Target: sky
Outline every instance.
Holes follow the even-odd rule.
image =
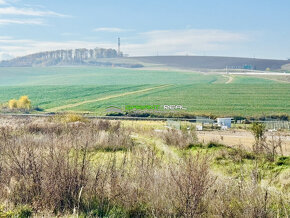
[[[170,55],[192,55],[225,56],[285,59],[290,58],[290,0],[284,0],[142,0],[13,0],[0,0],[0,60],[6,59],[42,51],[61,49],[88,48],[100,47],[117,49],[117,38],[121,37],[121,48],[122,52],[131,56]]]

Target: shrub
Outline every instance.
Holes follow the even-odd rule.
[[[27,218],[31,217],[33,213],[31,208],[27,206],[23,206],[19,208],[18,208],[16,212],[16,217],[23,218]]]
[[[278,150],[279,148],[282,155],[282,142],[281,137],[282,136],[278,135],[278,139],[275,138],[273,134],[272,137],[270,141],[267,141],[267,137],[265,135],[266,130],[266,126],[264,124],[260,123],[253,123],[251,129],[252,132],[255,138],[255,142],[253,145],[253,150],[256,154],[260,153],[259,154],[265,155],[268,160],[274,163],[275,157],[278,153]]]
[[[10,109],[17,109],[18,108],[17,104],[17,100],[13,99],[11,100],[9,100],[8,105]]]
[[[92,125],[94,126],[92,127],[98,130],[110,131],[117,132],[120,130],[121,126],[121,125],[120,121],[116,121],[102,120],[95,120],[97,121],[93,121]]]
[[[262,123],[258,123],[254,122],[253,124],[252,122],[251,130],[254,135],[254,136],[257,141],[261,140],[264,136],[266,128],[266,126]]]
[[[283,156],[279,157],[276,163],[276,165],[281,166],[290,166],[290,157],[288,156]]]
[[[77,114],[69,113],[70,114],[66,114],[64,118],[64,122],[84,122],[85,120],[86,119],[82,116]]]
[[[198,142],[196,134],[194,131],[184,131],[172,129],[166,129],[168,130],[158,133],[157,133],[164,141],[167,145],[171,145],[176,146],[180,148],[187,148],[191,146],[193,144],[197,144]]]
[[[214,141],[211,141],[207,144],[207,148],[213,148],[224,147],[224,145]]]
[[[53,117],[52,120],[64,123],[83,122],[86,122],[87,120],[86,118],[79,114],[73,113],[65,113],[63,114],[58,114]]]
[[[134,145],[133,142],[133,141],[130,136],[130,132],[129,132],[122,130],[118,132],[109,131],[111,132],[103,131],[101,131],[97,132],[96,147],[94,148],[98,150],[111,151],[126,150],[130,149]]]
[[[206,214],[206,204],[209,203],[205,201],[205,197],[207,193],[215,181],[215,178],[210,174],[209,169],[209,158],[201,155],[199,152],[197,155],[184,157],[178,168],[170,172],[173,179],[173,188],[175,188],[175,195],[173,199],[173,204],[176,209],[178,216],[185,217],[194,217],[201,216]]]
[[[198,143],[196,144],[189,144],[188,148],[187,146],[188,149],[199,148],[203,148],[204,147],[202,143]]]
[[[30,109],[31,107],[31,102],[28,97],[29,96],[21,96],[18,101],[17,106],[19,109]]]
[[[5,210],[3,206],[0,206],[0,217],[5,217],[9,218],[12,217],[27,218],[31,217],[33,213],[31,208],[27,206],[18,206],[15,210],[11,211],[13,210]]]
[[[253,124],[252,122],[251,130],[255,138],[255,142],[253,146],[253,151],[256,153],[262,152],[264,144],[266,140],[265,135],[266,128],[264,124],[262,123],[258,123],[254,122]]]
[[[283,217],[284,211],[287,213],[283,207],[283,206],[278,199],[276,205],[273,204],[275,199],[271,197],[268,190],[264,189],[253,183],[243,180],[230,180],[218,179],[215,186],[211,189],[211,193],[207,196],[212,198],[208,200],[212,203],[209,207],[209,213],[213,214],[217,217],[279,217]],[[280,211],[276,211],[274,210],[280,207]]]
[[[28,110],[31,109],[31,102],[28,97],[29,96],[22,96],[17,100],[13,99],[8,102],[8,105],[10,109],[24,109]]]
[[[36,123],[30,123],[25,126],[25,130],[30,133],[34,134],[36,133],[49,134],[53,134],[60,135],[65,129],[63,125],[64,124],[54,123],[50,123],[38,122],[40,123],[34,122]]]

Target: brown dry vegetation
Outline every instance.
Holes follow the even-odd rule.
[[[206,148],[216,149],[220,146],[213,143],[203,147],[198,143],[194,132],[169,130],[156,133],[152,130],[143,130],[143,134],[151,139],[161,140],[177,151],[178,160],[170,161],[162,155],[152,146],[145,144],[140,145],[139,139],[132,139],[132,128],[125,127],[119,122],[104,121],[100,120],[83,122],[60,122],[53,120],[15,120],[15,122],[8,121],[0,130],[0,206],[0,216],[18,216],[43,215],[47,216],[60,215],[76,215],[90,217],[273,217],[277,216],[286,217],[290,213],[288,187],[274,188],[269,184],[262,184],[262,168],[259,168],[259,159],[244,151],[227,149],[210,152]],[[236,163],[241,163],[244,159],[255,159],[257,165],[249,170],[249,175],[240,168],[237,175],[230,176],[216,170],[213,163],[232,160]],[[141,129],[138,134],[142,133]]]
[[[164,143],[166,143],[168,145],[176,146],[176,147],[184,149],[184,148],[188,148],[191,145],[199,143],[196,135],[194,131],[185,131],[173,129],[167,129],[164,131],[158,132],[156,135],[161,138],[163,139]]]

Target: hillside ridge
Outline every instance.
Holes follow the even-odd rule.
[[[59,50],[51,51],[41,52],[19,57],[9,60],[0,62],[0,67],[23,67],[46,66],[62,66],[85,65],[99,66],[116,67],[137,68],[141,68],[149,64],[178,68],[191,69],[234,69],[257,70],[287,70],[290,65],[290,59],[286,60],[250,58],[240,57],[207,56],[149,56],[127,57],[123,57],[123,53],[119,53],[114,49],[106,49],[100,48],[90,49],[82,48],[80,49]]]
[[[98,60],[105,58],[113,58],[122,57],[123,55],[122,53],[118,53],[115,49],[106,49],[100,48],[90,49],[83,48],[79,49],[60,50],[41,52],[19,57],[9,60],[0,62],[0,67],[21,67],[40,66],[44,66],[67,65],[87,65],[91,64],[99,65]]]
[[[284,68],[282,67],[290,64],[290,60],[263,59],[255,58],[230,57],[217,56],[141,56],[137,57],[129,57],[135,60],[146,63],[157,64],[172,67],[188,69],[236,69],[257,70],[261,70],[263,71],[268,69],[272,70],[279,70]]]

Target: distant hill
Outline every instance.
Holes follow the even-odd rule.
[[[230,69],[240,69],[261,70],[266,70],[268,67],[272,70],[276,70],[281,69],[283,65],[290,64],[290,60],[280,60],[266,59],[246,58],[228,57],[206,56],[146,56],[142,57],[132,57],[134,60],[145,63],[157,64],[167,66],[180,68],[191,69],[225,69],[226,67]]]
[[[123,57],[122,52],[120,55],[115,49],[108,49],[96,48],[94,49],[84,49],[64,50],[60,50],[44,52],[37,53],[25,56],[19,57],[6,61],[0,62],[0,67],[15,67],[38,66],[45,66],[66,65],[100,65],[98,64],[105,65],[110,65],[110,63],[99,63],[98,60],[105,58],[112,58]]]
[[[133,57],[123,57],[122,53],[118,54],[117,50],[111,49],[94,48],[96,49],[85,49],[63,50],[50,51],[37,53],[0,62],[0,67],[20,67],[43,66],[61,66],[86,65],[116,67],[138,68],[153,64],[167,67],[171,67],[189,69],[223,69],[227,68],[232,69],[263,70],[269,69],[272,70],[289,69],[290,64],[290,60],[282,60],[264,59],[248,58],[228,57],[206,56],[155,56]]]
[[[283,65],[282,68],[283,70],[287,70],[290,71],[290,62],[289,64]]]

